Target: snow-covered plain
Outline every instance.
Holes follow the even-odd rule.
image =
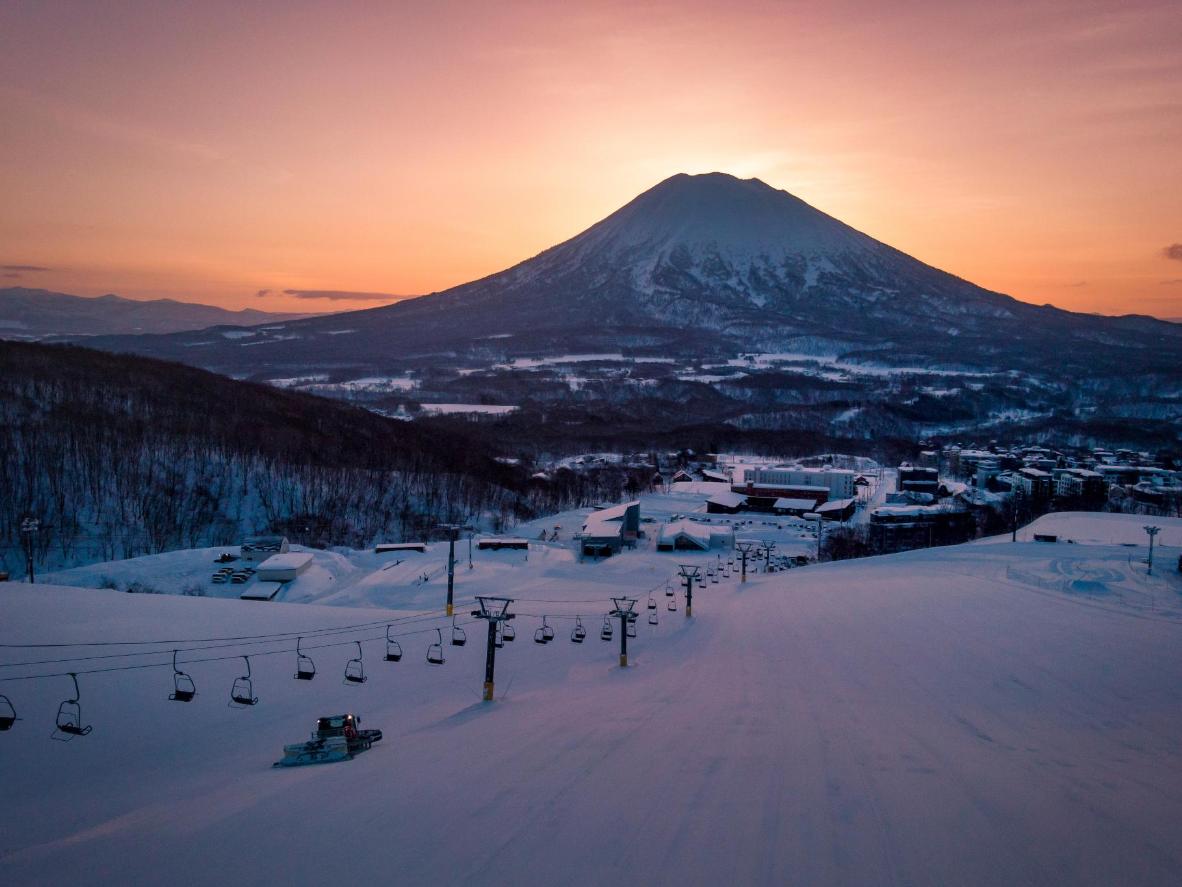
[[[437,616],[444,583],[389,583],[383,611],[362,590],[367,577],[420,567],[410,556],[390,570],[342,554],[340,586],[370,607],[270,604],[16,584],[4,588],[0,644],[162,641],[142,648],[0,648],[0,663],[159,650],[154,656],[0,668],[22,721],[0,737],[0,866],[6,883],[139,884],[487,883],[770,884],[1177,884],[1182,873],[1182,582],[1166,570],[1150,578],[1122,545],[997,542],[816,566],[707,585],[695,595],[694,619],[666,610],[665,579],[678,561],[706,562],[708,557],[637,552],[580,564],[563,544],[533,545],[530,552],[475,553],[472,571],[461,557],[459,595],[492,590],[518,598],[517,640],[497,653],[497,703],[481,704],[484,625],[467,624],[468,645],[445,648],[447,664],[432,668],[423,659]],[[372,751],[341,764],[273,771],[283,744],[303,738],[317,715],[353,709],[386,736]],[[190,705],[169,702],[171,649],[192,638],[231,638],[227,647],[181,654],[184,660],[251,653],[258,707],[234,711],[225,704],[242,659],[191,663],[199,695]],[[81,676],[82,706],[94,733],[65,744],[48,740],[57,704],[73,690],[65,676],[23,681],[10,678],[145,661],[162,667]],[[635,592],[642,615],[628,670],[617,667],[618,643],[597,638],[608,595]],[[348,688],[340,678],[354,638],[364,641],[367,684]],[[293,637],[301,632],[314,659],[320,672],[313,682],[294,681]],[[382,662],[384,621],[394,621],[406,654],[398,664]],[[558,631],[554,644],[530,640],[544,613]],[[583,614],[590,636],[581,646],[567,640],[575,613]],[[652,586],[660,624],[647,625],[644,591]],[[241,636],[281,633],[285,636],[251,644]],[[375,625],[335,635],[322,630],[364,624]],[[1090,576],[1085,586],[1058,581],[1069,575]],[[344,605],[335,589],[315,598]]]

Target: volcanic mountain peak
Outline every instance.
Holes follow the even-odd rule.
[[[827,353],[910,366],[934,363],[1001,369],[1025,368],[1056,374],[1123,375],[1157,370],[1159,356],[1176,347],[1177,327],[1152,321],[1094,318],[1022,303],[950,275],[857,231],[792,195],[757,180],[712,173],[667,178],[580,234],[506,270],[448,290],[378,308],[251,330],[248,335],[225,331],[152,340],[110,337],[97,343],[102,347],[164,356],[236,373],[272,365],[289,375],[323,367],[357,366],[370,375],[408,361],[456,360],[473,350],[528,355],[599,353],[609,348],[634,347],[661,354],[730,355],[743,351]],[[1067,368],[1060,356],[1077,344],[1079,360]]]
[[[621,248],[673,246],[706,247],[720,253],[803,255],[872,250],[876,242],[787,192],[773,188],[757,178],[743,180],[722,172],[696,175],[677,174],[657,184],[568,243],[583,248]]]

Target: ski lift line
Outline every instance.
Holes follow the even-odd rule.
[[[151,650],[120,653],[102,654],[10,663],[0,663],[0,668],[27,667],[39,665],[90,661],[155,655],[170,651],[166,650]],[[202,646],[173,648],[183,653],[287,642],[292,638],[270,638],[262,640],[255,640]],[[438,618],[446,618],[436,615],[417,617],[405,617],[400,624],[411,624],[424,621],[432,621]],[[364,629],[352,629],[349,633],[381,626],[399,624],[399,620],[389,620],[373,625],[366,625]],[[323,633],[320,638],[332,636]],[[328,644],[320,646],[334,646],[338,644]],[[296,636],[297,641],[305,635]],[[333,633],[347,633],[342,630]],[[352,643],[352,640],[340,643]]]
[[[521,598],[515,597],[514,602],[520,602],[558,604],[597,603],[602,603],[611,599],[609,598],[581,599],[539,599]]]
[[[534,603],[565,604],[588,603],[602,603],[610,600],[610,596],[606,598],[582,599],[538,599],[519,597],[514,598],[514,602]],[[676,577],[676,574],[671,574],[666,579],[646,590],[642,590],[637,594],[648,594],[664,587],[667,582]]]
[[[32,675],[0,677],[0,682],[11,682],[68,676],[72,674],[80,675],[98,674],[155,668],[172,668],[172,659],[162,662],[138,664]],[[243,658],[241,654],[183,660],[181,664],[189,665],[232,660]],[[255,652],[248,655],[256,658],[266,656],[289,654],[295,652],[295,647],[286,647],[282,649]],[[357,640],[349,640],[311,646],[301,647],[302,651],[352,645]],[[402,633],[391,637],[406,637],[436,631],[433,627]],[[386,634],[361,637],[360,641],[365,642],[385,640]],[[479,620],[469,620],[458,624],[463,625],[473,624]],[[164,654],[171,655],[171,651],[156,651],[157,655]],[[62,660],[67,662],[75,660]]]
[[[450,618],[434,610],[428,610],[397,617],[350,625],[255,635],[137,641],[105,641],[62,643],[0,643],[0,649],[22,649],[125,646],[157,646],[183,644],[199,644],[216,642],[290,639],[300,636],[328,635],[363,630],[394,623],[431,618],[437,619]],[[457,602],[457,606],[475,605],[475,598],[470,601]]]

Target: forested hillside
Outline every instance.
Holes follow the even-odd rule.
[[[496,462],[488,448],[463,433],[392,420],[343,403],[234,380],[181,365],[78,348],[4,342],[0,352],[0,569],[16,570],[23,562],[20,522],[28,515],[42,525],[34,540],[39,562],[61,564],[121,558],[150,552],[238,541],[244,533],[275,530],[309,544],[366,544],[377,538],[416,536],[442,521],[490,519],[496,524],[533,512],[517,470]]]

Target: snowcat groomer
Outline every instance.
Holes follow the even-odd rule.
[[[373,743],[381,740],[383,735],[380,729],[359,729],[360,718],[350,713],[319,718],[311,739],[307,742],[285,745],[283,759],[274,763],[275,767],[325,763],[352,759],[358,753],[369,749]]]

